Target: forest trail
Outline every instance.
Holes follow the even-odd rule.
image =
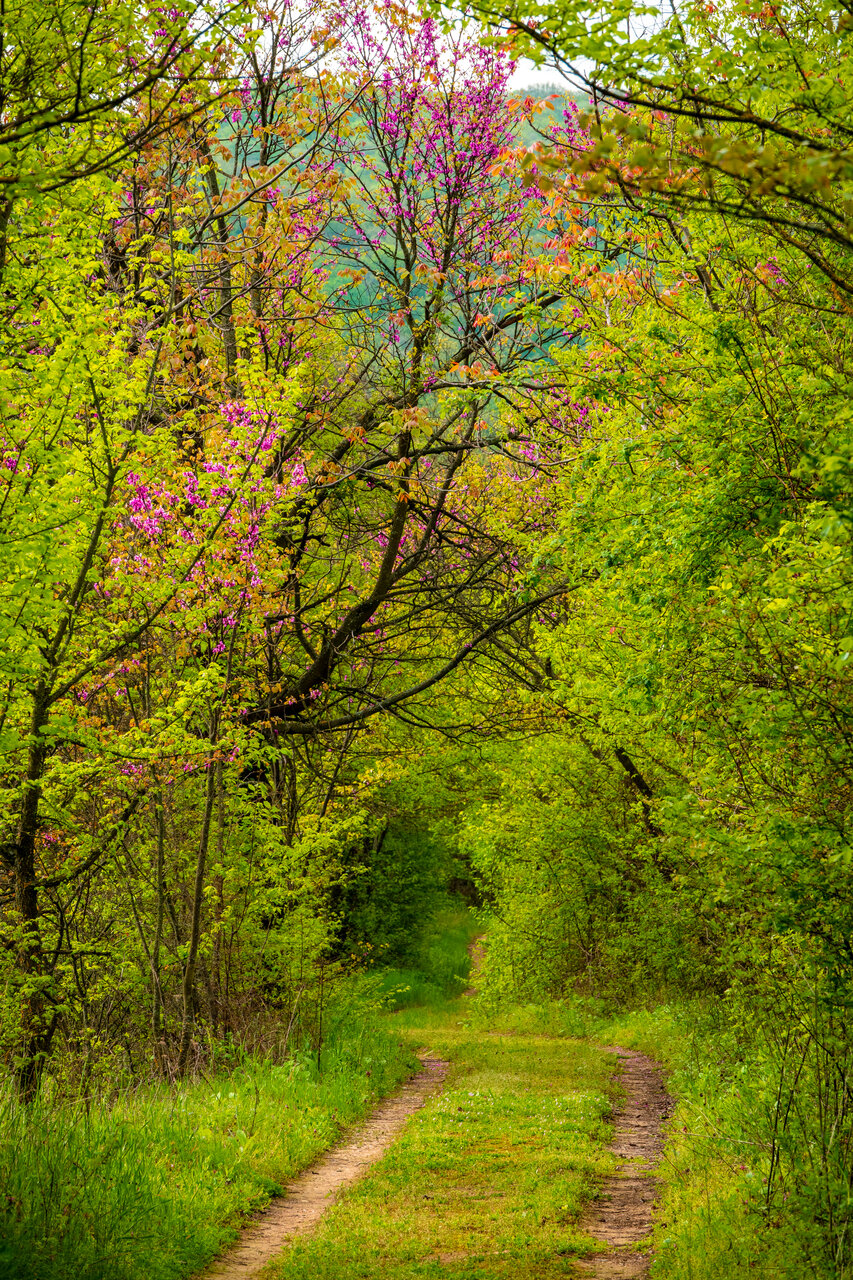
[[[598,1196],[581,1220],[581,1226],[588,1234],[610,1246],[607,1251],[581,1260],[578,1265],[581,1275],[599,1280],[631,1280],[647,1276],[652,1255],[637,1248],[651,1233],[657,1182],[653,1174],[660,1162],[664,1144],[663,1125],[671,1109],[671,1101],[664,1085],[660,1067],[645,1054],[610,1045],[605,1051],[616,1054],[620,1062],[619,1081],[625,1096],[614,1116],[614,1138],[609,1149],[623,1161],[616,1174],[605,1181]]]
[[[641,1053],[612,1046],[604,1049],[521,1025],[478,1026],[469,1019],[471,986],[461,999],[435,1010],[413,1010],[399,1014],[401,1032],[437,1046],[434,1052],[418,1051],[423,1069],[374,1111],[353,1134],[300,1175],[227,1254],[204,1273],[203,1280],[247,1280],[267,1270],[282,1279],[357,1280],[378,1273],[402,1278],[414,1272],[447,1277],[477,1274],[517,1280],[553,1280],[568,1275],[596,1280],[631,1280],[647,1276],[651,1255],[641,1249],[649,1236],[669,1100],[658,1065]],[[617,1082],[624,1095],[614,1115],[614,1135],[609,1149],[622,1162],[613,1176],[603,1154],[601,1120],[606,1117],[608,1072],[603,1054],[618,1056]],[[475,937],[469,947],[472,980],[476,983],[483,960],[483,940]],[[412,1130],[405,1121],[440,1093]],[[591,1181],[601,1187],[595,1201],[583,1207]],[[602,1253],[588,1253],[590,1237],[608,1247]],[[453,1082],[443,1089],[451,1059],[454,1064]],[[394,1142],[393,1163],[380,1160]],[[359,1182],[352,1194],[341,1198],[338,1192]],[[599,1092],[588,1088],[597,1077]]]
[[[275,1198],[259,1220],[244,1231],[235,1247],[203,1273],[202,1280],[249,1280],[282,1251],[290,1240],[314,1227],[333,1202],[340,1189],[353,1183],[382,1156],[410,1115],[424,1105],[425,1101],[440,1089],[448,1070],[449,1063],[426,1053],[419,1054],[423,1067],[392,1095],[379,1104],[350,1137],[330,1150],[289,1184],[286,1195]]]

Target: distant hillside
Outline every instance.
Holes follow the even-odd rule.
[[[529,147],[542,139],[536,129],[548,128],[549,123],[558,122],[565,103],[573,102],[582,110],[589,106],[589,98],[583,94],[567,93],[565,85],[561,86],[551,82],[543,82],[511,90],[511,96],[515,98],[552,99],[551,107],[536,113],[533,122],[526,124],[519,132],[519,142]]]

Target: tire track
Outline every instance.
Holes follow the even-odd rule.
[[[259,1219],[245,1230],[237,1244],[223,1257],[202,1274],[201,1280],[247,1280],[278,1255],[294,1237],[311,1230],[334,1202],[339,1190],[354,1183],[381,1157],[402,1128],[407,1118],[440,1089],[448,1071],[449,1063],[425,1053],[419,1055],[423,1068],[389,1098],[380,1103],[348,1139],[329,1150],[290,1184],[285,1195],[274,1199]]]
[[[610,1247],[605,1252],[591,1255],[577,1263],[578,1275],[598,1280],[635,1280],[648,1275],[652,1254],[649,1248],[638,1247],[648,1242],[653,1223],[653,1213],[658,1187],[654,1173],[660,1163],[664,1144],[664,1123],[672,1109],[671,1100],[665,1088],[660,1066],[644,1054],[610,1045],[606,1051],[617,1055],[620,1063],[619,1082],[625,1094],[624,1100],[614,1116],[615,1132],[610,1148],[623,1162],[615,1175],[605,1180],[598,1195],[579,1224],[587,1233]]]

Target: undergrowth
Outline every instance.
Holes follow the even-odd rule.
[[[850,1280],[849,1254],[850,1188],[840,1185],[824,1189],[835,1210],[837,1251],[827,1247],[832,1240],[821,1201],[817,1165],[821,1152],[814,1136],[793,1127],[790,1108],[799,1102],[806,1117],[813,1110],[815,1081],[807,1061],[802,1061],[793,1089],[800,1099],[787,1097],[775,1054],[759,1039],[744,1043],[721,1004],[691,1003],[633,1012],[608,1020],[607,1035],[625,1045],[648,1052],[664,1063],[676,1103],[662,1168],[664,1195],[655,1233],[656,1258],[651,1269],[654,1280],[710,1280],[718,1276],[733,1280]]]
[[[152,1083],[114,1086],[108,1097],[67,1099],[47,1080],[41,1096],[29,1107],[19,1106],[10,1090],[0,1097],[0,1276],[5,1280],[178,1280],[197,1271],[236,1235],[240,1222],[335,1141],[343,1127],[361,1118],[373,1102],[409,1074],[417,1062],[382,1013],[392,1007],[441,1002],[459,994],[468,981],[467,944],[477,928],[467,913],[456,911],[441,916],[415,953],[417,969],[367,972],[340,985],[324,1013],[322,1046],[296,1048],[283,1063],[224,1049],[210,1072],[180,1086]]]
[[[538,1000],[514,1006],[509,1016],[516,1030],[535,1025],[602,1044],[619,1044],[647,1052],[664,1065],[675,1105],[660,1173],[664,1193],[655,1228],[654,1280],[853,1280],[853,1037],[853,1010],[841,982],[832,983],[824,967],[789,941],[777,939],[772,948],[730,977],[728,987],[715,995],[682,993],[661,999],[658,985],[649,990],[645,1005],[629,973],[622,993],[611,984],[607,997],[592,998],[568,990],[562,999],[546,998],[543,984],[522,984],[522,991],[537,990]],[[501,946],[486,953],[478,1015],[486,1019],[511,1001],[516,978]]]
[[[53,1106],[49,1089],[27,1110],[6,1094],[0,1108],[0,1273],[7,1280],[176,1280],[197,1270],[235,1235],[238,1222],[334,1141],[343,1126],[360,1118],[376,1097],[386,1092],[411,1070],[412,1060],[397,1039],[362,1012],[360,1019],[337,1019],[324,1046],[319,1069],[316,1053],[307,1049],[280,1066],[248,1057],[238,1066],[178,1087],[149,1084],[123,1093],[115,1100]]]
[[[468,912],[457,911],[440,914],[433,930],[426,934],[415,954],[413,966],[406,968],[384,968],[366,976],[362,981],[364,990],[369,991],[382,1007],[390,1010],[438,1004],[461,995],[468,985],[470,969],[469,946],[480,929],[476,921]]]
[[[735,1002],[693,999],[620,1013],[604,1001],[571,995],[561,1000],[544,1000],[512,1007],[502,1018],[507,1027],[522,1033],[536,1027],[555,1035],[573,1035],[598,1043],[615,1043],[645,1052],[663,1064],[675,1105],[660,1171],[662,1198],[655,1225],[653,1280],[850,1280],[851,1169],[843,1154],[830,1152],[818,1141],[815,1097],[821,1081],[802,1045],[791,1044],[792,1067],[788,1081],[780,1077],[777,1047],[753,1035],[745,1036]],[[485,995],[478,1001],[480,1018],[494,1016],[495,1003]],[[834,1223],[827,1222],[826,1204],[832,1205]]]

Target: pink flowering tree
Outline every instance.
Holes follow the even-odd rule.
[[[582,328],[561,313],[562,293],[551,256],[541,252],[543,197],[536,186],[507,176],[507,160],[532,106],[513,101],[506,86],[513,65],[504,51],[485,49],[468,37],[443,38],[432,21],[412,19],[390,7],[354,15],[340,50],[344,86],[371,81],[350,108],[333,156],[337,178],[333,214],[314,251],[325,277],[326,375],[337,370],[334,383],[319,384],[303,406],[307,420],[322,426],[322,452],[312,450],[304,494],[278,536],[293,569],[291,607],[276,614],[279,688],[246,715],[247,724],[273,725],[279,737],[339,734],[424,693],[521,614],[536,611],[536,594],[513,594],[514,552],[470,494],[484,495],[506,456],[531,474],[539,467],[526,431],[525,405],[532,387],[547,395],[547,380],[535,374],[550,344],[573,342]]]
[[[10,893],[4,926],[19,996],[8,1042],[25,1095],[33,1089],[56,1032],[69,1024],[75,966],[94,929],[122,954],[133,948],[150,988],[150,1029],[163,1069],[187,1069],[204,985],[210,1020],[224,1026],[230,1015],[219,997],[226,916],[251,913],[244,848],[257,845],[249,790],[268,808],[262,881],[273,884],[295,849],[316,876],[326,849],[363,836],[360,816],[335,816],[336,790],[361,798],[352,813],[369,817],[355,761],[383,716],[430,723],[441,681],[523,642],[523,633],[571,584],[533,565],[553,518],[552,480],[584,411],[562,399],[549,354],[583,335],[583,318],[564,309],[564,262],[545,241],[571,233],[553,199],[513,166],[518,131],[532,110],[507,94],[510,59],[391,10],[332,19],[318,7],[306,29],[283,7],[265,10],[257,49],[232,51],[233,89],[212,108],[206,102],[156,147],[148,138],[123,172],[97,189],[103,217],[70,233],[73,210],[53,210],[53,234],[67,247],[52,294],[18,322],[25,361],[7,362],[1,500],[9,549],[2,606],[6,692],[3,708],[4,846]],[[90,980],[119,1009],[128,999],[109,954]],[[311,81],[304,74],[334,38],[339,65]]]

